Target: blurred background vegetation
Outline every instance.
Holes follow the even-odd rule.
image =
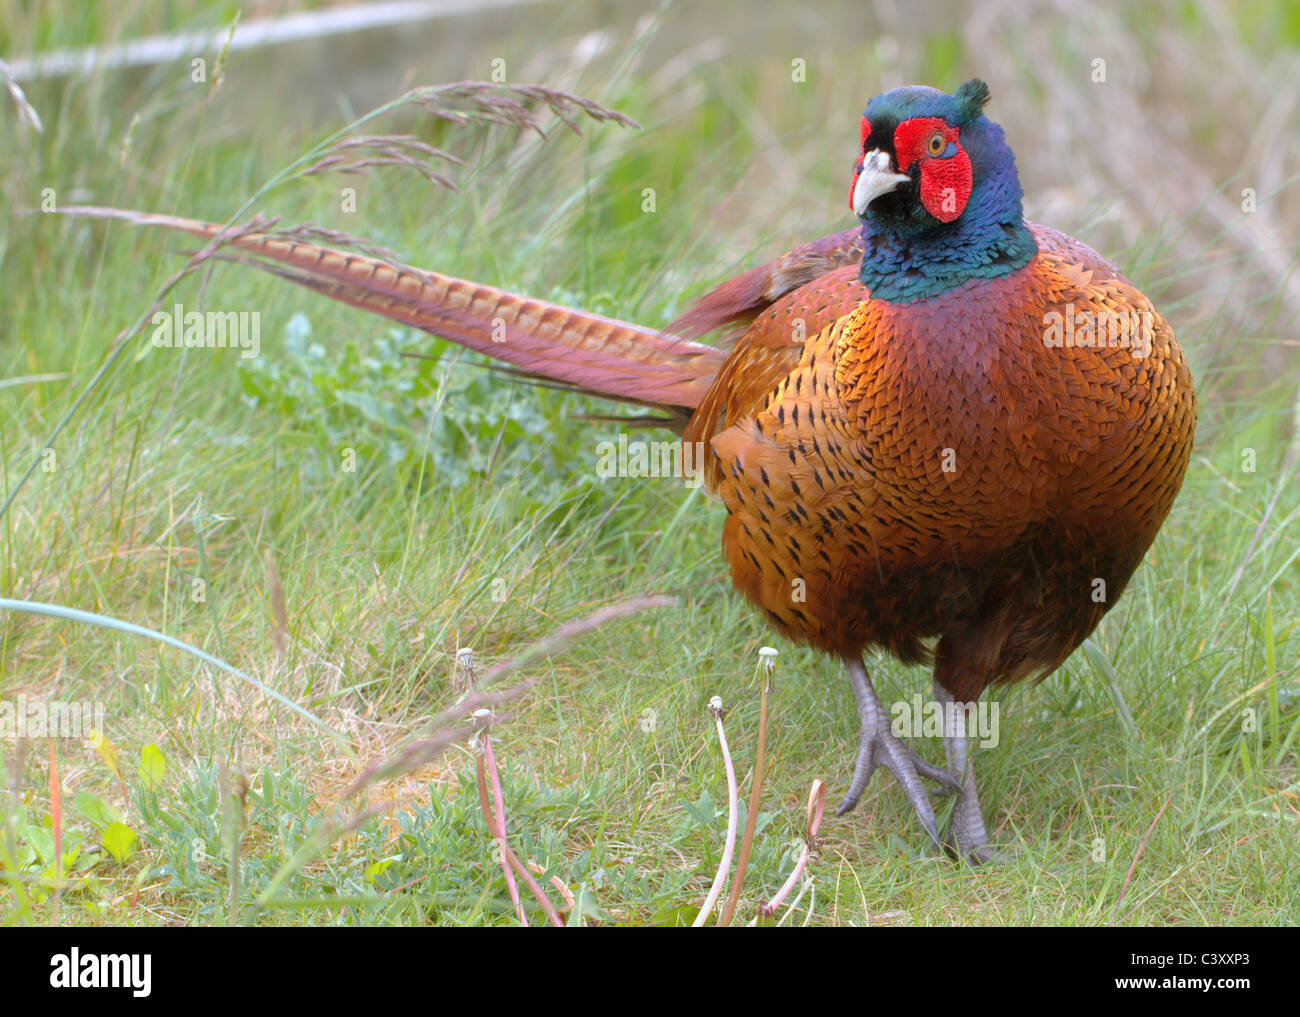
[[[948,90],[977,73],[992,85],[992,115],[1008,129],[1024,185],[1026,217],[1083,237],[1103,253],[1129,252],[1137,283],[1163,289],[1166,314],[1205,336],[1197,377],[1208,428],[1222,426],[1217,410],[1297,374],[1300,279],[1294,269],[1299,217],[1300,11],[1280,2],[1024,5],[1017,3],[808,3],[794,17],[780,8],[545,2],[512,3],[475,12],[473,3],[426,5],[450,13],[367,29],[364,6],[346,32],[231,51],[220,89],[191,81],[185,56],[95,73],[64,73],[67,51],[113,47],[155,36],[205,32],[220,40],[239,13],[250,41],[261,19],[346,9],[311,3],[219,4],[128,2],[116,5],[5,3],[0,42],[51,129],[40,139],[25,136],[11,116],[0,124],[10,161],[2,186],[10,208],[30,207],[37,188],[53,187],[62,202],[94,201],[221,219],[275,167],[332,128],[415,85],[494,75],[569,88],[630,111],[645,131],[598,130],[545,151],[525,138],[507,165],[492,160],[504,139],[485,137],[457,150],[472,163],[458,178],[467,195],[451,195],[394,171],[348,181],[361,191],[357,217],[338,214],[338,183],[277,194],[274,213],[345,227],[364,220],[367,236],[382,243],[410,238],[405,252],[454,275],[462,247],[490,220],[499,252],[495,284],[543,284],[596,309],[617,285],[619,309],[628,318],[667,309],[752,260],[849,222],[842,194],[857,118],[867,98],[897,84],[923,81]],[[630,243],[553,245],[557,230],[580,217],[584,234],[635,238]],[[36,242],[37,223],[8,223],[2,251]],[[438,142],[447,131],[412,118],[397,124]],[[11,284],[42,289],[38,280],[9,262]],[[639,195],[653,186],[661,214],[645,216]],[[688,286],[676,283],[689,263]]]
[[[1134,887],[1122,912],[1113,871],[1080,869],[1047,902],[1027,896],[1034,874],[1006,875],[1001,897],[921,866],[906,812],[882,789],[829,838],[833,889],[816,921],[1294,921],[1297,895],[1278,880],[1295,869],[1295,629],[1300,185],[1300,7],[1284,1],[1165,0],[1147,4],[971,2],[643,5],[608,2],[430,3],[430,15],[368,28],[366,9],[314,3],[0,3],[0,53],[45,124],[38,135],[0,98],[0,452],[4,498],[189,246],[157,232],[29,214],[45,197],[224,220],[285,165],[359,115],[417,85],[494,77],[569,89],[631,115],[642,128],[549,122],[546,134],[448,124],[405,109],[382,122],[458,155],[454,193],[399,168],[298,180],[269,190],[253,210],[363,235],[414,264],[651,325],[665,324],[707,286],[803,241],[853,224],[845,198],[861,110],[872,95],[907,82],[951,89],[979,75],[1018,159],[1027,217],[1078,237],[1116,262],[1159,305],[1190,354],[1202,411],[1188,486],[1147,565],[1097,637],[1149,739],[1117,726],[1114,698],[1081,660],[1033,691],[987,767],[986,792],[1004,835],[1042,838],[1049,856],[1102,837],[1131,849],[1169,788],[1204,761],[1219,783],[1189,787],[1149,850],[1178,878]],[[296,893],[325,903],[276,913],[277,920],[477,921],[501,911],[484,836],[427,786],[453,788],[461,761],[423,770],[391,793],[408,811],[278,885],[271,876],[352,774],[450,696],[450,661],[461,644],[493,656],[628,592],[678,592],[683,608],[611,628],[554,671],[517,728],[519,826],[545,830],[533,851],[569,882],[598,888],[608,917],[655,920],[693,899],[716,846],[717,766],[698,720],[707,693],[746,694],[752,652],[770,637],[728,591],[717,550],[718,510],[665,485],[602,485],[592,476],[595,445],[620,427],[581,419],[608,406],[493,375],[446,344],[340,307],[243,268],[222,265],[176,294],[188,303],[261,310],[262,358],[156,354],[144,343],[107,373],[57,443],[58,473],[35,475],[4,516],[0,594],[94,609],[171,631],[263,676],[349,734],[351,757],[189,664],[130,642],[29,618],[0,619],[0,692],[111,700],[122,746],[162,743],[178,783],[161,789],[108,774],[92,752],[73,748],[63,770],[136,825],[143,854],[121,870],[90,863],[74,920],[136,920],[127,889],[144,885],[150,916],[212,922],[230,914],[228,872],[196,861],[230,853],[213,811],[223,766],[251,777],[247,893]],[[774,825],[753,872],[760,887],[780,885],[809,777],[846,780],[855,730],[847,688],[814,654],[782,648],[796,691],[775,756]],[[237,40],[254,40],[263,20],[359,10],[347,31],[218,52],[238,14]],[[1271,687],[1276,727],[1248,744],[1228,721]],[[39,841],[45,761],[31,759],[20,813]],[[7,882],[11,914],[29,918],[52,905],[35,881],[29,900]],[[393,904],[374,895],[428,871],[442,882]],[[189,37],[162,59],[121,48],[153,36]],[[1204,839],[1252,850],[1190,866]],[[884,664],[895,696],[919,687],[917,673]],[[338,476],[340,446],[361,451],[359,476]],[[630,736],[646,708],[662,719],[654,739]],[[196,605],[183,592],[202,575],[215,597]],[[43,853],[30,845],[26,872],[40,874]],[[1258,472],[1242,473],[1245,448],[1258,452]]]

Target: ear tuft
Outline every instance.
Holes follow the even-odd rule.
[[[984,107],[991,98],[988,86],[984,81],[977,78],[966,82],[957,89],[954,97],[956,101],[963,123],[973,120],[980,116]]]

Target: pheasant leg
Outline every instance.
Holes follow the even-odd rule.
[[[861,723],[860,745],[850,788],[837,810],[837,815],[843,815],[854,808],[877,767],[882,765],[895,776],[922,824],[936,845],[942,847],[934,812],[920,779],[926,776],[960,793],[961,785],[943,770],[927,762],[905,745],[892,731],[889,715],[874,689],[864,665],[860,660],[847,660],[846,665],[853,688]]]
[[[936,680],[933,687],[935,698],[943,709],[943,738],[949,775],[958,785],[956,800],[946,842],[961,856],[973,865],[998,860],[1001,856],[1000,852],[990,845],[979,802],[970,751],[970,742],[967,732],[965,704],[957,704],[952,694]]]

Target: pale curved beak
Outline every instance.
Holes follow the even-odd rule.
[[[891,158],[887,153],[881,150],[873,150],[864,156],[862,172],[858,175],[853,194],[853,211],[860,216],[865,215],[868,207],[874,199],[893,190],[902,183],[907,182],[910,178],[906,175],[893,172]]]

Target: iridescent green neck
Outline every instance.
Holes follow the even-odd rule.
[[[1026,265],[1037,253],[1037,244],[1023,220],[1021,190],[1012,153],[1006,145],[1000,127],[983,117],[962,129],[962,142],[971,157],[975,180],[966,209],[953,223],[937,223],[916,201],[882,201],[863,217],[863,256],[860,277],[875,298],[894,303],[905,303],[938,295],[974,279],[1003,277]]]

